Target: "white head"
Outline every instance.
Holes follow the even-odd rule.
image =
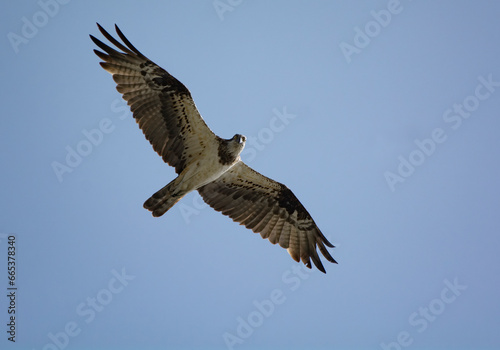
[[[239,134],[235,134],[231,140],[229,140],[229,145],[228,145],[231,150],[231,151],[235,156],[239,156],[245,145],[246,139],[247,138],[243,135]]]

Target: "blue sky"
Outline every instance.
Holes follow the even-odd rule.
[[[7,339],[8,297],[0,297],[1,349],[496,349],[500,344],[499,265],[500,131],[500,3],[493,1],[237,1],[69,1],[44,0],[0,3],[2,117],[0,121],[1,172],[0,283],[6,296],[8,236],[16,236],[16,344]],[[161,218],[153,218],[141,204],[175,176],[173,169],[164,164],[144,138],[116,89],[110,75],[99,67],[88,33],[101,38],[96,21],[112,32],[115,22],[139,50],[183,82],[190,90],[203,117],[216,134],[228,138],[238,132],[254,139],[243,158],[256,170],[291,187],[335,248],[331,250],[339,265],[325,263],[327,274],[302,268],[285,251],[202,204],[197,193],[191,193]]]

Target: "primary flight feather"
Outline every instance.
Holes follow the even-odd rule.
[[[172,181],[153,195],[144,203],[144,207],[152,212],[153,216],[161,216],[190,191],[197,190],[208,205],[237,222],[286,249],[295,261],[301,261],[311,269],[311,260],[320,271],[325,272],[316,247],[329,262],[336,263],[325,246],[334,247],[321,232],[308,212],[291,191],[284,185],[260,174],[241,161],[240,154],[245,145],[246,137],[239,134],[230,139],[223,139],[214,134],[205,123],[197,109],[189,91],[183,84],[138,51],[115,25],[116,31],[123,44],[97,24],[104,37],[120,51],[107,45],[90,34],[91,40],[103,51],[93,50],[102,61],[101,66],[112,75],[119,91],[130,107],[136,121],[153,148],[166,163],[174,167],[178,176]]]

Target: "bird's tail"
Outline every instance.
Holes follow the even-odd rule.
[[[187,194],[187,192],[181,191],[176,191],[177,184],[175,180],[174,180],[168,184],[164,187],[151,196],[144,204],[144,208],[150,210],[153,216],[158,217],[163,215],[185,195]]]

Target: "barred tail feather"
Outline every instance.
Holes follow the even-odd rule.
[[[144,208],[150,210],[155,218],[161,216],[164,214],[182,198],[187,192],[175,192],[174,189],[174,180],[151,196],[144,204]]]

